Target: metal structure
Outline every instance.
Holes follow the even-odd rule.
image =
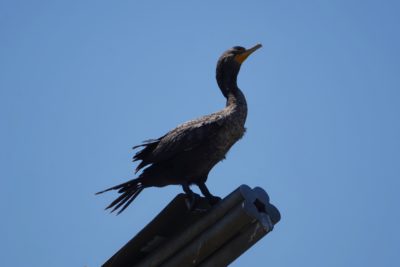
[[[280,213],[274,206],[270,204],[268,194],[261,188],[257,187],[253,189],[246,185],[242,185],[235,190],[213,207],[209,206],[208,201],[204,198],[198,198],[196,210],[189,210],[187,200],[184,194],[177,195],[152,221],[105,263],[102,267],[150,267],[161,266],[165,267],[186,266],[227,266],[273,229],[274,225],[280,220]]]

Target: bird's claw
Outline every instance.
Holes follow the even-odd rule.
[[[196,201],[199,197],[200,199],[200,195],[195,193],[190,193],[192,194],[185,194],[187,195],[186,204],[189,210],[190,211],[196,210],[195,209],[196,205]]]

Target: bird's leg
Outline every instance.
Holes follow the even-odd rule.
[[[193,211],[195,207],[196,201],[196,197],[198,197],[198,194],[195,193],[190,189],[189,184],[185,183],[183,184],[182,185],[183,191],[185,192],[188,197],[188,206],[189,210]]]
[[[221,199],[220,197],[214,196],[210,193],[207,187],[204,182],[202,183],[197,184],[200,189],[200,190],[202,193],[207,199],[210,204],[210,205],[214,205],[218,203]]]

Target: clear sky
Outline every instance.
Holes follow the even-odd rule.
[[[400,182],[400,51],[400,5],[398,1],[85,1],[36,1],[2,0],[0,4],[0,211],[0,243],[1,265],[18,267],[35,266],[99,266],[157,214],[182,189],[177,186],[145,190],[121,216],[113,216],[102,210],[117,194],[94,196],[96,191],[134,177],[131,147],[146,139],[158,137],[182,122],[220,109],[226,104],[215,82],[215,64],[221,53],[234,45],[251,46],[259,42],[265,45],[244,63],[238,81],[248,100],[249,110],[246,135],[210,174],[208,184],[214,194],[224,196],[242,184],[264,187],[282,214],[282,220],[271,233],[231,266],[399,266],[400,236],[399,194]]]

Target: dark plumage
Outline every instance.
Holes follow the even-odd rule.
[[[241,65],[247,57],[262,45],[259,44],[249,49],[237,46],[226,51],[218,60],[216,72],[216,77],[219,88],[227,100],[225,108],[215,113],[208,115],[183,123],[160,138],[146,141],[142,144],[134,147],[134,149],[141,148],[133,157],[133,161],[141,161],[135,171],[144,170],[137,178],[97,193],[97,194],[116,189],[121,195],[112,202],[106,209],[110,208],[114,211],[120,208],[119,213],[123,211],[138,195],[145,187],[161,187],[172,184],[182,185],[183,189],[190,197],[193,205],[194,195],[189,186],[193,184],[198,185],[202,193],[213,205],[219,198],[212,196],[205,185],[209,172],[219,161],[223,160],[226,154],[233,144],[243,136],[245,131],[244,126],[247,114],[247,105],[245,97],[237,85],[237,78]]]

